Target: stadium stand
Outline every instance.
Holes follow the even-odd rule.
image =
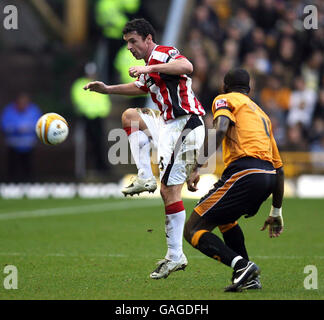
[[[324,1],[316,0],[310,2],[318,9],[318,29],[306,29],[303,24],[306,16],[303,9],[310,3],[306,0],[283,1],[275,0],[187,0],[187,11],[190,11],[182,26],[181,39],[176,45],[194,64],[193,87],[208,113],[206,124],[211,127],[211,104],[214,97],[221,92],[223,75],[232,67],[241,66],[247,69],[252,75],[253,79],[251,95],[270,115],[273,124],[274,134],[285,161],[287,176],[295,177],[302,173],[324,173],[322,153],[324,148]],[[51,0],[23,2],[15,0],[11,1],[3,0],[1,4],[1,11],[6,4],[15,4],[21,13],[19,23],[21,27],[12,34],[0,28],[0,57],[4,62],[0,67],[3,89],[0,95],[0,111],[21,90],[28,91],[37,104],[41,106],[44,112],[55,111],[68,118],[71,123],[71,138],[76,116],[71,105],[69,90],[73,81],[82,74],[85,63],[96,57],[102,33],[101,27],[96,23],[95,9],[97,0],[81,1],[88,4],[86,9],[66,15],[66,11],[73,1],[59,2]],[[69,138],[59,151],[39,145],[35,149],[38,171],[36,181],[75,181],[74,160],[75,141]],[[136,14],[128,14],[128,19],[138,15],[152,20],[161,40],[171,1],[150,1],[142,0]],[[118,105],[118,108],[113,108],[106,124],[108,130],[120,127],[120,114],[130,105],[136,105],[142,101],[112,97],[112,105]],[[65,16],[72,21],[80,14],[87,28],[80,30],[72,27],[66,39],[62,33]],[[5,176],[4,172],[6,155],[4,149],[0,147],[0,176]],[[132,167],[120,166],[115,173],[122,175],[130,171]],[[78,44],[72,42],[74,29],[77,33]],[[56,167],[50,166],[51,157],[56,157]],[[0,146],[4,145],[3,134],[0,138]],[[220,163],[216,171],[223,170]],[[34,6],[43,3],[41,7]]]

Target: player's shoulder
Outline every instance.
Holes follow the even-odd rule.
[[[216,97],[215,99],[227,99],[225,100],[232,104],[240,104],[238,105],[245,104],[251,102],[251,100],[249,96],[245,94],[238,92],[229,92],[231,93],[222,94]]]
[[[171,46],[158,45],[155,50],[155,51],[167,53],[171,50],[175,50],[180,51],[176,48]]]
[[[221,105],[227,105],[228,102],[231,101],[232,96],[231,98],[230,92],[225,94],[220,94],[215,97],[213,101],[213,104],[218,105],[216,104]]]
[[[169,46],[158,45],[155,50],[156,52],[160,52],[166,54],[172,58],[176,58],[176,57],[181,55],[179,50],[175,47]]]
[[[242,105],[249,103],[250,99],[248,96],[238,92],[231,92],[229,93],[221,94],[215,97],[213,103],[215,110],[219,109],[220,108],[226,108],[232,111],[238,108]]]
[[[230,109],[230,104],[228,98],[228,94],[221,94],[217,96],[216,96],[214,100],[213,101],[213,111],[215,112],[220,109]]]

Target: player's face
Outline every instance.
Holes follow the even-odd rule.
[[[142,36],[140,36],[136,31],[125,34],[123,37],[124,39],[127,43],[127,47],[135,58],[138,60],[143,59],[147,59],[149,54],[150,46],[150,45],[152,41],[151,35],[149,35],[143,40]]]

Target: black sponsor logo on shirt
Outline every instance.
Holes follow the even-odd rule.
[[[155,82],[153,78],[151,77],[150,77],[146,80],[146,84],[147,88],[150,88],[154,83],[155,85]]]

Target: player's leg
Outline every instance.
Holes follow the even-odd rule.
[[[215,226],[221,226],[221,230],[224,234],[232,229],[235,235],[236,222],[243,212],[249,212],[250,208],[250,203],[253,203],[257,197],[254,189],[255,183],[261,192],[260,184],[257,180],[261,177],[259,172],[255,177],[251,174],[256,169],[246,170],[237,170],[235,166],[233,169],[229,169],[215,185],[206,196],[201,199],[195,208],[190,218],[185,225],[185,239],[193,246],[209,257],[216,259],[233,268],[233,284],[226,289],[227,291],[240,290],[245,286],[247,282],[256,278],[259,271],[258,267],[253,263],[249,261],[246,251],[236,244],[236,248],[239,248],[238,252],[232,249],[235,245],[232,239],[231,247],[227,246],[219,237],[210,232],[210,228],[204,229],[207,221]],[[242,241],[243,234],[236,229],[237,235],[239,235],[239,242]],[[228,239],[231,234],[227,234]]]
[[[233,268],[235,267],[241,267],[247,264],[247,260],[227,246],[224,243],[217,235],[211,232],[213,228],[216,223],[209,222],[210,220],[203,219],[200,215],[193,211],[190,217],[186,223],[185,228],[184,237],[192,246],[208,256],[223,263],[224,264]]]
[[[220,231],[221,231],[225,244],[234,251],[241,255],[241,256],[247,260],[249,260],[248,254],[245,245],[245,240],[243,232],[236,220],[234,223],[231,223],[223,225],[218,226]]]
[[[183,253],[182,242],[183,232],[186,216],[186,214],[182,199],[181,198],[181,191],[184,184],[177,185],[167,186],[161,183],[161,188],[160,192],[164,202],[165,210],[165,228],[168,250],[165,258],[171,260],[175,261],[179,261]]]
[[[245,240],[243,232],[236,220],[236,222],[223,225],[219,225],[218,227],[222,234],[224,242],[227,246],[244,258],[244,259],[249,260],[247,250],[245,244]],[[257,277],[246,283],[241,289],[261,289],[262,287],[260,277]],[[233,275],[234,277],[234,272]]]
[[[187,259],[183,252],[183,232],[186,214],[181,197],[181,191],[184,184],[167,186],[161,183],[161,195],[164,202],[165,210],[165,229],[167,245],[167,252],[165,258],[159,261],[157,267],[149,276],[153,279],[157,279],[166,278],[172,272],[180,270],[184,270],[188,263]]]
[[[244,258],[230,248],[215,234],[211,232],[216,223],[217,222],[209,222],[203,218],[197,213],[194,210],[185,225],[184,234],[185,239],[195,248],[204,254],[232,268],[233,270],[233,279],[232,277],[233,284],[225,289],[225,291],[239,291],[249,282],[255,279],[259,275],[260,271],[256,264]]]
[[[136,165],[139,171],[139,177],[146,179],[152,177],[153,175],[150,162],[150,141],[148,136],[149,132],[147,127],[140,115],[135,108],[130,108],[123,112],[122,117],[122,124],[123,128],[127,134],[130,145],[131,151]]]
[[[125,196],[134,194],[138,194],[144,191],[154,192],[158,186],[152,172],[150,156],[150,131],[136,108],[128,108],[122,115],[122,124],[124,129],[127,134],[132,155],[138,170],[138,177],[128,186],[122,190]]]
[[[167,252],[165,258],[159,262],[157,268],[151,273],[150,277],[154,279],[166,278],[171,272],[183,269],[187,266],[188,261],[183,252],[183,232],[186,214],[181,197],[181,193],[183,185],[187,178],[187,173],[188,157],[184,157],[186,153],[190,151],[190,154],[196,154],[195,150],[199,150],[204,138],[204,131],[203,122],[197,117],[186,116],[179,119],[171,123],[166,124],[161,127],[158,150],[158,157],[160,161],[161,195],[164,202],[165,210],[165,227],[167,246]],[[199,132],[193,132],[194,128],[199,128]],[[192,130],[184,130],[189,127]],[[182,132],[178,131],[181,127]]]

